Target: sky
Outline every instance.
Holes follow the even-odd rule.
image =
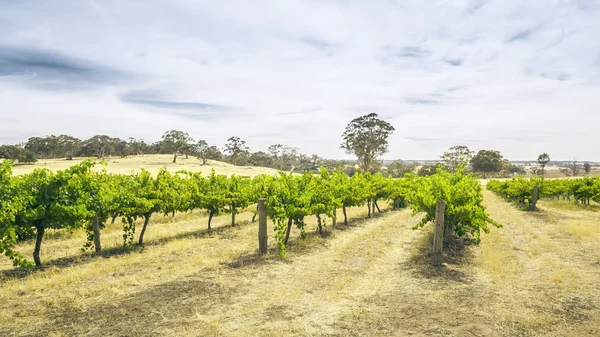
[[[0,0],[0,143],[19,143],[33,136],[66,134],[85,139],[97,134],[156,141],[165,131],[174,129],[188,132],[192,137],[222,147],[231,135],[244,139],[253,151],[266,150],[271,143],[298,147],[304,153],[339,159],[352,157],[340,149],[342,132],[351,119],[374,112],[395,127],[385,159],[434,159],[453,145],[468,145],[472,150],[495,149],[511,160],[534,160],[545,151],[555,160],[574,159],[600,161],[598,129],[600,120],[600,0],[381,0],[365,1],[337,0],[235,1],[163,0],[134,1],[126,0]]]

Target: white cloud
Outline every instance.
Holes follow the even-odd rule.
[[[398,129],[391,140],[389,158],[435,158],[451,145],[466,144],[474,149],[495,148],[511,159],[530,159],[545,151],[558,160],[574,157],[600,161],[595,149],[600,87],[600,7],[593,1],[558,0],[512,1],[483,0],[391,1],[146,1],[105,1],[0,2],[0,118],[0,142],[25,141],[29,136],[64,133],[86,138],[98,133],[157,140],[164,130],[181,129],[220,146],[232,135],[244,138],[254,150],[263,150],[272,143],[285,143],[299,147],[301,151],[336,158],[347,156],[339,148],[342,131],[351,118],[376,111]]]

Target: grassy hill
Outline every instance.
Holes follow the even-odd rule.
[[[231,175],[254,176],[262,174],[275,174],[278,170],[262,167],[236,166],[223,162],[209,160],[207,165],[203,165],[199,159],[190,156],[187,160],[184,156],[178,158],[176,163],[172,163],[172,155],[145,155],[141,156],[137,156],[121,158],[116,157],[105,159],[107,163],[106,168],[108,172],[115,173],[126,174],[139,171],[143,168],[155,174],[160,168],[165,167],[171,172],[175,172],[181,170],[185,170],[195,172],[199,171],[206,175],[210,174],[213,168],[217,174]],[[61,170],[85,160],[87,158],[74,158],[73,160],[59,159],[42,159],[34,164],[16,165],[12,171],[17,175],[30,173],[37,168],[47,168],[51,170]]]

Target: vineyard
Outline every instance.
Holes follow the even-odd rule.
[[[292,226],[300,230],[301,238],[306,236],[305,217],[316,216],[318,233],[322,234],[324,225],[336,225],[338,217],[342,216],[344,225],[348,223],[346,208],[366,205],[369,217],[377,211],[381,212],[379,203],[388,202],[395,208],[410,206],[415,214],[424,212],[425,216],[414,227],[421,227],[435,218],[436,201],[443,200],[446,204],[446,230],[475,243],[480,242],[480,231],[489,232],[488,224],[501,226],[488,216],[482,203],[483,199],[479,182],[461,169],[454,174],[441,170],[432,176],[420,177],[409,173],[403,179],[394,179],[377,174],[357,173],[350,177],[340,170],[332,172],[322,167],[319,173],[261,175],[254,177],[216,175],[214,171],[206,178],[197,172],[180,171],[173,174],[162,168],[155,176],[146,170],[128,175],[107,173],[105,169],[95,170],[97,163],[87,160],[66,169],[55,172],[45,169],[37,169],[28,175],[13,176],[10,162],[4,162],[0,168],[0,236],[0,250],[13,261],[14,266],[27,267],[42,265],[40,254],[45,231],[51,229],[71,231],[80,228],[87,230],[87,242],[82,242],[82,250],[101,251],[101,231],[107,223],[121,219],[123,226],[123,246],[144,245],[144,234],[151,230],[150,220],[154,214],[172,215],[200,210],[208,214],[207,227],[210,231],[213,217],[224,213],[231,214],[231,225],[236,226],[236,215],[243,209],[256,203],[259,198],[266,198],[267,217],[274,223],[279,254],[284,258]],[[35,239],[34,264],[13,248],[17,243]],[[144,221],[139,229],[137,223],[138,219]]]
[[[560,203],[542,202],[544,212],[521,212],[461,169],[453,173],[441,170],[431,176],[407,175],[399,180],[368,173],[347,174],[323,169],[317,174],[274,174],[251,177],[158,170],[126,174],[107,173],[109,166],[86,161],[59,171],[38,170],[22,175],[12,173],[8,162],[1,166],[2,247],[19,267],[36,265],[31,252],[41,252],[42,269],[14,269],[9,259],[0,260],[0,334],[22,336],[117,335],[240,336],[323,335],[420,334],[438,336],[569,336],[594,335],[599,326],[600,291],[597,280],[600,252],[597,248],[599,212],[554,207]],[[429,254],[437,201],[444,200],[446,230],[453,232],[444,246],[444,266],[433,268]],[[269,223],[269,254],[257,255],[257,223],[252,220],[258,198],[265,198]],[[540,196],[549,200],[547,185],[540,185]],[[554,197],[574,201],[567,192]]]
[[[600,204],[600,178],[596,177],[592,178],[588,177],[573,179],[555,179],[532,178],[528,179],[521,177],[516,177],[506,181],[494,180],[490,180],[487,184],[487,188],[507,200],[515,203],[523,207],[529,208],[532,204],[534,186],[539,187],[539,199],[562,199],[585,205],[590,205],[591,200]]]

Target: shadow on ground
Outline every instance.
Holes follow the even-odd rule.
[[[458,238],[453,235],[446,235],[443,250],[442,266],[436,267],[432,265],[431,249],[433,242],[433,233],[430,231],[427,235],[423,235],[414,249],[411,256],[407,261],[404,267],[416,273],[421,277],[431,279],[436,278],[443,279],[454,282],[465,283],[471,282],[469,276],[462,270],[462,266],[466,265],[471,263],[473,256],[470,243],[463,239]]]

